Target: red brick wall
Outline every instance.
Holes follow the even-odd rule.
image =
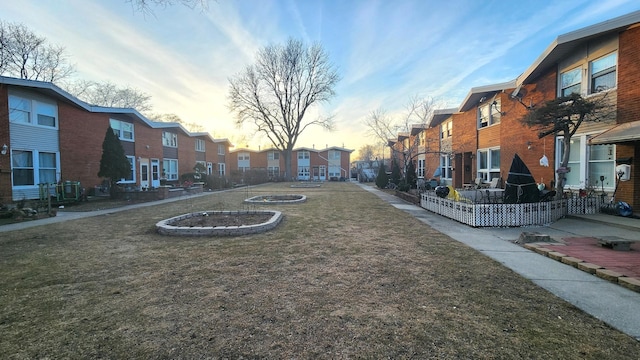
[[[102,179],[98,175],[102,153],[102,145],[109,123],[109,114],[92,113],[65,103],[58,102],[59,127],[61,180],[80,181],[82,186],[88,189],[102,183]]]
[[[430,139],[428,149],[429,153],[425,154],[425,179],[431,179],[435,171],[440,165],[440,154],[438,153],[441,149],[440,148],[439,136],[440,136],[440,126],[434,126],[436,127],[426,129],[424,132],[425,139]]]
[[[162,129],[157,129],[151,128],[145,124],[138,122],[134,124],[135,140],[135,151],[136,157],[147,158],[151,159],[152,158],[162,160],[163,149],[162,140]]]
[[[617,106],[618,116],[618,123],[623,123],[640,120],[640,26],[628,30],[621,33],[619,39],[618,66]]]
[[[180,131],[177,131],[178,139],[178,179],[181,179],[181,175],[187,173],[192,173],[196,162],[195,155],[195,141],[193,137],[188,136]]]
[[[631,165],[631,180],[627,181],[621,181],[618,186],[615,199],[617,201],[623,201],[629,203],[636,212],[640,209],[640,177],[637,176],[637,168],[640,164],[640,148],[634,145],[617,144],[616,151],[617,158],[624,158],[633,157],[633,162]]]

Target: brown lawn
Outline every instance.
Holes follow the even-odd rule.
[[[110,358],[171,359],[217,358],[324,358],[552,359],[638,359],[640,343],[573,307],[492,260],[434,230],[355,185],[347,183],[326,183],[320,188],[290,188],[288,184],[274,184],[187,199],[176,202],[0,234],[0,357],[9,359]],[[286,220],[275,230],[259,235],[219,238],[175,238],[156,234],[155,222],[190,211],[272,209],[283,211]],[[267,206],[245,205],[241,201],[252,196],[291,193],[308,195],[306,204]]]

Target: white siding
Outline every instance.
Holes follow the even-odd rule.
[[[36,149],[40,151],[51,152],[59,152],[59,141],[58,130],[53,128],[46,128],[27,125],[14,123],[10,123],[10,135],[11,149],[29,150]]]

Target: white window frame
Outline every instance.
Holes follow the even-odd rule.
[[[268,160],[279,160],[280,158],[280,153],[277,151],[271,151],[267,153]]]
[[[169,159],[165,158],[162,163],[163,169],[164,179],[169,181],[178,180],[178,171],[179,173],[178,160],[176,159]],[[175,171],[173,171],[173,167],[175,167]],[[172,166],[173,163],[176,166]]]
[[[477,162],[477,176],[481,178],[483,182],[490,182],[492,178],[500,178],[500,147],[493,147],[491,148],[479,149],[476,154]],[[482,162],[484,157],[486,164],[486,168]],[[495,158],[497,155],[497,159]]]
[[[297,156],[298,160],[303,160],[310,159],[310,152],[308,151],[301,150],[300,152],[299,150]]]
[[[178,147],[178,143],[177,134],[172,132],[164,131],[163,130],[162,136],[162,140],[163,146],[168,147],[176,148]]]
[[[450,120],[447,121],[442,123],[441,126],[441,139],[446,139],[451,137],[452,135],[452,121]]]
[[[492,126],[501,123],[501,100],[497,98],[478,107],[477,114],[477,128],[480,129]]]
[[[417,161],[417,177],[420,178],[424,178],[425,176],[425,169],[426,159],[419,157]]]
[[[218,144],[218,155],[225,155],[225,146],[221,144]]]
[[[110,126],[118,138],[122,141],[135,142],[135,137],[134,124],[115,119],[110,119]],[[127,128],[130,127],[130,132]]]
[[[329,160],[340,160],[341,158],[341,152],[336,150],[330,150],[328,156]]]
[[[196,137],[195,142],[195,151],[201,152],[205,152],[206,151],[206,147],[205,142],[203,139],[197,139]]]
[[[56,103],[37,100],[26,97],[13,94],[9,94],[8,98],[9,114],[9,118],[10,122],[24,124],[38,127],[58,129],[58,108]],[[43,124],[40,118],[41,115],[52,119],[54,126]]]
[[[582,85],[582,67],[575,67],[561,73],[559,82],[560,90],[559,96],[568,96],[574,93],[580,94]]]
[[[594,134],[577,134],[572,137],[572,145],[579,144],[575,147],[571,147],[570,160],[567,166],[572,169],[566,176],[565,189],[575,190],[584,189],[591,187],[596,191],[602,189],[602,185],[599,179],[600,175],[605,176],[604,187],[604,191],[614,191],[616,182],[615,165],[617,147],[613,144],[609,145],[589,145],[588,141]],[[592,159],[592,147],[606,147],[609,159]],[[594,175],[595,179],[589,179],[591,167],[596,164],[599,166],[609,164],[610,172],[602,174],[600,173]],[[560,165],[564,151],[562,137],[556,137],[556,143],[558,156],[556,158],[556,167],[557,169]]]
[[[121,184],[127,184],[136,183],[136,160],[135,156],[131,156],[127,155],[126,157],[128,160],[130,164],[131,169],[130,176],[126,178],[122,178],[116,183]]]
[[[280,171],[278,166],[267,167],[268,175],[268,176],[274,178],[272,177],[277,177],[280,175]]]
[[[221,176],[225,176],[226,170],[226,164],[224,163],[218,163],[218,175]]]
[[[41,183],[43,177],[41,173],[43,171],[49,171],[53,170],[54,172],[53,182],[57,183],[60,179],[60,156],[59,152],[54,152],[40,151],[32,149],[11,149],[11,168],[12,174],[11,179],[12,187],[16,189],[21,189],[32,188]],[[33,184],[27,184],[15,185],[13,174],[22,169],[30,170],[32,172],[31,176]],[[14,154],[18,152],[23,153],[30,153],[31,166],[15,166],[17,165],[14,160]],[[55,155],[55,168],[47,167],[42,165],[40,159],[40,154],[51,154]]]
[[[441,180],[451,180],[452,178],[452,171],[453,169],[452,164],[452,160],[449,154],[445,154],[440,156],[440,176]]]
[[[617,88],[617,51],[615,51],[595,59],[589,62],[589,94],[592,94]],[[599,89],[595,86],[595,80],[602,77],[612,74],[613,72],[614,84],[612,87],[608,87]],[[611,57],[615,58],[612,65],[606,68],[600,70],[594,73],[594,64],[604,60]]]

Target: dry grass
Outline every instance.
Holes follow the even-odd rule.
[[[635,359],[640,352],[640,343],[571,306],[490,259],[432,229],[351,183],[327,183],[320,188],[292,189],[283,183],[222,193],[177,202],[6,233],[0,239],[0,348],[5,358],[184,358],[332,358],[551,359]],[[292,193],[308,195],[307,203],[268,207],[285,212],[286,219],[276,230],[258,235],[224,238],[174,238],[155,234],[154,225],[159,220],[191,211],[248,209],[241,201],[251,196]]]

